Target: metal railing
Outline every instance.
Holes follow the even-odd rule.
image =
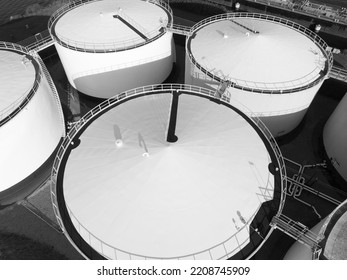
[[[62,231],[56,223],[54,217],[48,217],[51,216],[46,214],[48,213],[45,213],[31,202],[29,201],[31,197],[33,197],[40,191],[47,186],[48,188],[51,184],[51,178],[49,173],[48,173],[46,178],[37,186],[35,191],[28,196],[23,200],[18,203],[21,205],[29,211],[39,219],[41,220],[57,232],[61,234],[63,232]]]
[[[107,66],[108,67],[103,67],[80,72],[77,73],[72,75],[72,80],[85,76],[95,74],[111,71],[119,70],[120,69],[127,68],[150,62],[156,61],[162,59],[171,55],[171,51],[163,54],[154,56],[152,57],[128,62],[120,64]]]
[[[216,91],[203,88],[196,86],[180,84],[159,84],[136,88],[119,94],[101,103],[91,110],[72,126],[69,132],[64,139],[58,151],[55,159],[53,165],[51,176],[52,183],[51,188],[51,195],[54,211],[60,226],[72,244],[75,244],[70,236],[64,226],[59,209],[57,195],[57,178],[61,164],[65,154],[72,142],[74,138],[89,121],[115,105],[122,100],[130,97],[143,95],[147,93],[180,91],[193,93],[215,99]],[[286,169],[284,163],[284,159],[278,146],[274,138],[270,132],[260,119],[256,115],[251,115],[251,119],[263,133],[272,149],[277,160],[279,168],[278,169],[281,185],[281,195],[279,207],[277,212],[281,213],[284,205],[286,192]],[[106,258],[117,258],[117,251],[120,254],[126,254],[131,260],[131,256],[146,259],[156,258],[148,256],[142,256],[123,251],[110,245],[105,243],[97,237],[81,224],[68,207],[66,207],[70,217],[74,217],[74,225],[77,231],[82,229],[88,236],[86,241],[94,250],[96,246],[92,246],[92,238],[95,245],[95,240],[100,246],[99,253]],[[229,241],[233,239],[238,243],[237,235],[244,230],[249,230],[248,227],[252,219],[250,218],[239,231],[223,242],[205,250],[197,253],[185,256],[177,256],[176,259],[191,257],[196,258],[198,254],[206,253],[212,258],[214,249],[219,248],[225,251],[225,255],[217,257],[220,259],[231,256],[235,250],[242,249],[247,240],[237,246],[233,251],[229,252],[226,248],[225,244]],[[262,245],[272,232],[272,227],[261,243]],[[222,96],[221,100],[227,103],[227,97]],[[75,245],[73,245],[80,251],[82,251]],[[84,257],[85,254],[81,252]],[[255,212],[253,216],[257,213]]]
[[[336,66],[333,66],[329,74],[329,77],[335,79],[345,82],[347,82],[347,70]]]
[[[35,61],[31,61],[35,69],[35,80],[31,88],[24,92],[23,92],[22,96],[0,111],[0,126],[1,126],[10,120],[14,117],[21,111],[25,108],[38,89],[42,78],[40,71],[35,66]],[[29,52],[27,48],[22,46],[18,44],[6,42],[0,42],[0,49],[3,49],[7,50],[20,52],[24,55],[29,55]]]
[[[56,89],[53,81],[44,63],[40,57],[35,51],[31,51],[26,47],[17,44],[4,42],[0,42],[0,49],[4,49],[20,51],[23,55],[27,55],[32,58],[31,62],[33,63],[35,70],[35,80],[33,86],[27,91],[18,99],[12,103],[7,107],[0,111],[0,126],[7,122],[24,109],[34,95],[37,91],[39,87],[42,80],[43,76],[45,77],[49,86],[52,91],[58,109],[62,127],[64,132],[62,136],[65,136],[65,124],[64,117],[60,100],[58,93]],[[35,63],[38,65],[35,67]]]
[[[186,36],[191,36],[191,27],[186,26],[184,25],[176,24],[172,24],[172,26],[167,28],[167,30],[171,31],[173,33]]]
[[[163,259],[161,260],[170,259],[198,259],[198,255],[208,256],[211,260],[216,259],[225,259],[230,257],[235,254],[243,248],[248,243],[249,239],[249,229],[251,221],[254,219],[256,213],[258,212],[259,208],[256,211],[247,221],[242,227],[237,230],[239,231],[223,242],[205,250],[191,254],[174,257],[160,258],[161,257],[146,256],[138,254],[128,252],[118,248],[106,243],[92,233],[78,221],[75,215],[71,211],[67,206],[67,209],[73,221],[78,223],[73,225],[77,228],[79,233],[83,232],[88,234],[87,242],[94,250],[96,245],[92,246],[92,242],[100,245],[100,251],[98,251],[102,256],[108,259],[118,259],[121,254],[124,257],[119,259],[142,259],[146,260]],[[225,244],[233,239],[237,242],[232,242],[232,244],[239,244],[230,251],[227,250]],[[218,248],[219,247],[225,252],[218,256],[214,253],[214,249]],[[241,232],[248,237],[246,238],[240,239]]]
[[[153,29],[145,34],[149,39],[145,41],[142,37],[132,39],[128,39],[119,41],[113,41],[98,43],[72,40],[57,33],[56,32],[54,27],[57,20],[63,15],[71,10],[89,3],[92,2],[97,2],[101,0],[76,0],[78,1],[71,2],[65,5],[53,13],[48,23],[48,28],[52,36],[56,42],[65,47],[74,50],[84,52],[99,53],[103,53],[121,51],[127,50],[142,46],[155,40],[162,36],[165,32],[165,27],[172,27],[173,18],[172,11],[168,4],[163,0],[148,0],[147,2],[159,6],[166,11],[168,16],[167,19],[161,21],[158,26]]]
[[[296,80],[279,82],[274,83],[268,82],[256,82],[233,78],[229,76],[224,75],[221,71],[217,71],[209,68],[198,63],[193,56],[190,58],[193,64],[204,74],[208,75],[213,80],[221,82],[228,81],[231,87],[237,88],[243,90],[260,93],[268,93],[272,94],[277,93],[290,93],[312,87],[316,84],[317,77],[321,77],[321,68],[318,66],[314,69],[308,74],[301,78]],[[302,86],[308,84],[311,86]]]
[[[329,47],[324,40],[315,33],[303,26],[289,20],[270,15],[253,13],[228,13],[213,16],[200,21],[191,28],[191,32],[192,36],[201,28],[213,22],[241,18],[247,18],[267,21],[276,23],[290,28],[306,36],[318,46],[324,55],[323,61],[320,55],[319,58],[319,62],[316,68],[312,72],[301,78],[295,80],[276,83],[265,83],[236,79],[223,74],[223,73],[208,68],[199,64],[195,59],[190,48],[190,43],[188,38],[186,47],[190,61],[194,65],[201,71],[209,76],[214,80],[221,82],[225,80],[230,82],[230,87],[237,88],[243,90],[260,93],[279,94],[289,93],[301,91],[305,89],[310,88],[320,83],[328,76],[333,64],[333,54],[329,51]],[[322,66],[324,61],[324,66]]]
[[[307,0],[295,3],[291,1],[271,0],[247,0],[245,1],[259,3],[276,7],[295,12],[312,16],[316,18],[324,19],[330,21],[343,24],[347,24],[347,9],[342,7],[335,7],[324,4],[321,4],[310,1]]]
[[[272,223],[274,227],[279,229],[288,235],[296,240],[312,249],[313,251],[319,248],[319,243],[323,238],[322,236],[318,234],[318,235],[311,231],[304,225],[298,222],[293,220],[286,216],[282,214],[281,214],[274,216],[271,223]]]
[[[29,51],[33,51],[38,52],[54,44],[54,41],[50,34],[48,29],[47,29],[43,31],[27,38],[17,43],[23,46]]]
[[[15,43],[8,42],[2,41],[0,41],[0,48],[2,49],[13,50],[21,52],[25,54],[26,54],[30,51],[27,48],[19,44]]]
[[[328,201],[333,204],[337,206],[341,204],[341,201],[338,200],[324,193],[310,187],[303,183],[298,182],[298,181],[293,179],[289,177],[287,177],[287,183],[288,181],[291,185],[299,187],[302,189],[306,190],[308,192]]]
[[[311,103],[307,103],[309,104],[305,104],[298,107],[288,109],[280,110],[274,110],[263,112],[265,111],[254,111],[256,110],[250,111],[244,111],[246,114],[251,113],[259,118],[266,117],[282,115],[296,113],[305,110],[309,107]],[[214,84],[217,88],[224,81],[220,82],[219,82],[210,77],[208,74],[204,73],[194,72],[193,77],[198,79],[210,81],[209,82],[210,85]],[[226,90],[225,94],[229,99],[230,97],[230,102],[232,105],[240,102],[237,99],[233,98],[233,96],[232,92],[227,89]]]
[[[41,67],[41,69],[52,92],[59,114],[60,119],[61,121],[61,125],[63,129],[63,135],[61,136],[65,137],[66,133],[64,116],[60,99],[57,90],[49,72],[41,58],[36,52],[32,52],[33,54],[32,56],[36,58],[36,59],[39,63]]]
[[[307,109],[310,105],[312,103],[309,103],[298,107],[282,110],[274,110],[263,112],[265,111],[248,111],[244,111],[247,115],[250,113],[253,115],[257,116],[259,118],[275,116],[283,115],[296,113]],[[235,104],[239,101],[235,98],[233,98],[233,94],[229,91],[228,90],[225,94],[230,98],[230,104]]]

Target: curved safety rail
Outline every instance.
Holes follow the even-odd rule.
[[[171,27],[173,23],[173,16],[172,11],[169,5],[163,0],[148,0],[147,2],[159,6],[167,12],[168,19],[162,21],[157,27],[150,31],[147,31],[145,34],[148,39],[147,41],[140,37],[135,39],[124,40],[120,41],[104,42],[99,43],[87,42],[72,40],[63,36],[55,32],[55,25],[58,19],[63,15],[71,10],[89,3],[101,1],[99,0],[77,0],[69,3],[63,6],[54,13],[52,15],[49,20],[48,24],[48,28],[51,35],[57,43],[65,47],[76,51],[92,53],[105,53],[123,51],[139,47],[154,41],[164,35],[167,27]]]
[[[50,34],[48,28],[40,33],[38,33],[19,42],[21,45],[26,46],[26,47],[28,50],[38,52],[50,46],[54,43],[53,39]]]
[[[345,82],[347,82],[347,70],[343,68],[341,68],[337,66],[333,66],[329,75],[329,77],[335,79]]]
[[[64,115],[61,103],[58,92],[56,88],[52,78],[49,72],[41,58],[37,53],[34,53],[33,55],[39,63],[41,67],[42,72],[46,79],[51,90],[58,109],[61,123],[63,129],[63,133],[62,137],[65,137],[66,133]]]
[[[324,40],[315,33],[303,26],[289,20],[266,14],[248,13],[228,13],[210,17],[203,20],[194,25],[191,29],[191,35],[188,39],[186,45],[188,56],[192,64],[198,68],[203,74],[208,76],[214,80],[221,83],[227,81],[230,87],[252,92],[268,94],[283,94],[301,91],[314,86],[318,84],[328,77],[333,64],[333,54],[329,51],[329,47]],[[201,28],[213,22],[225,20],[234,20],[239,18],[248,18],[262,20],[277,23],[297,31],[304,35],[314,42],[321,50],[324,56],[324,57],[313,71],[305,76],[299,79],[288,81],[273,83],[266,83],[242,80],[233,78],[199,64],[193,56],[190,46],[190,42],[193,38],[195,33]]]
[[[137,96],[159,92],[167,92],[180,91],[203,96],[214,99],[217,92],[196,86],[180,84],[160,84],[136,88],[119,94],[101,103],[90,111],[77,122],[73,126],[63,141],[57,153],[53,166],[51,176],[52,185],[51,186],[51,196],[54,210],[58,223],[69,240],[84,257],[88,258],[75,243],[65,227],[61,213],[59,209],[57,191],[58,186],[57,183],[60,167],[66,152],[68,152],[74,139],[89,121],[105,112],[127,98]],[[104,258],[112,258],[117,259],[117,255],[125,256],[130,259],[155,259],[155,257],[147,256],[143,256],[124,251],[107,244],[94,235],[85,227],[78,220],[69,208],[66,206],[69,217],[77,231],[88,237],[84,240],[93,249],[96,245],[101,249],[97,252]],[[281,185],[281,194],[280,201],[277,212],[279,214],[282,212],[285,200],[286,190],[286,171],[283,157],[279,148],[274,138],[266,127],[258,117],[254,115],[250,115],[252,121],[260,130],[265,137],[273,151],[278,163],[278,172]],[[220,259],[230,257],[238,250],[242,249],[249,240],[249,238],[240,244],[232,251],[228,252],[225,245],[227,242],[232,240],[238,244],[237,236],[245,231],[249,232],[250,224],[256,212],[236,233],[223,242],[213,247],[200,252],[185,256],[178,256],[173,259],[180,259],[189,258],[193,259],[198,258],[199,254],[209,255],[212,260],[213,256],[213,250],[218,249],[225,252],[224,256],[219,256]],[[261,245],[268,239],[273,229],[272,226],[265,237],[262,237]],[[217,102],[222,102],[229,103],[226,97],[222,96]]]
[[[148,63],[162,59],[167,57],[171,55],[171,52],[166,52],[166,53],[143,59],[135,60],[120,64],[107,66],[108,67],[103,67],[80,72],[77,73],[72,75],[72,80],[74,80],[84,76],[102,73],[110,71],[113,71],[125,68],[136,66],[143,64]]]
[[[18,113],[24,109],[36,92],[39,87],[42,77],[41,71],[39,70],[39,66],[35,60],[31,60],[35,69],[35,81],[30,89],[23,93],[23,95],[8,106],[0,111],[0,127],[6,123],[16,116]],[[18,52],[24,55],[30,56],[27,48],[17,44],[6,42],[0,42],[0,50],[3,49]]]

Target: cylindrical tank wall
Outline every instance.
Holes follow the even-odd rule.
[[[247,110],[253,113],[262,120],[269,129],[272,134],[276,137],[284,135],[296,128],[303,118],[307,110],[323,82],[322,80],[321,82],[314,86],[297,92],[281,94],[261,94],[234,88],[228,88],[228,92],[230,93],[230,103],[241,110],[247,112]],[[185,83],[213,89],[217,89],[220,83],[214,80],[213,80],[193,65],[189,59],[188,55],[186,55],[186,62]]]
[[[91,53],[75,51],[61,46],[57,42],[55,45],[69,81],[72,86],[81,92],[88,95],[101,98],[109,98],[123,91],[133,88],[151,84],[161,83],[167,78],[171,71],[174,60],[173,41],[172,33],[168,32],[155,41],[139,47],[123,51],[106,53]]]
[[[347,181],[347,123],[347,95],[346,93],[330,117],[325,125],[323,133],[323,139],[326,152],[332,164],[341,176]]]
[[[63,119],[54,96],[45,77],[42,77],[41,82],[37,91],[27,105],[12,119],[0,127],[0,168],[1,172],[0,181],[0,191],[4,190],[18,183],[27,177],[42,165],[53,153],[60,141],[64,133],[64,126]]]

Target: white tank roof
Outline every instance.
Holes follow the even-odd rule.
[[[0,49],[0,120],[10,114],[21,102],[30,91],[33,86],[35,81],[36,71],[31,61],[31,57],[21,53],[12,50],[4,49]]]
[[[133,254],[156,257],[175,257],[198,253],[224,242],[229,252],[239,249],[237,240],[231,237],[239,231],[238,240],[241,248],[246,245],[249,237],[248,225],[242,230],[243,225],[239,213],[247,221],[252,220],[261,203],[272,198],[274,186],[274,176],[269,172],[270,154],[261,138],[253,127],[241,116],[233,110],[197,96],[184,94],[179,97],[176,133],[178,141],[174,143],[166,143],[166,137],[172,94],[155,94],[129,100],[106,112],[91,123],[79,138],[81,142],[70,154],[65,167],[63,182],[64,197],[75,227],[78,228],[77,220],[91,233],[108,245]],[[225,255],[225,249],[213,248],[212,253],[221,256]],[[123,141],[118,147],[114,142],[117,138]],[[210,257],[206,251],[205,259]],[[148,151],[149,157],[143,154]]]
[[[68,44],[74,45],[75,42],[91,44],[96,44],[111,43],[123,43],[130,46],[141,41],[145,41],[142,37],[126,24],[113,16],[119,15],[132,26],[146,36],[151,38],[158,34],[163,22],[167,22],[168,16],[165,10],[161,7],[151,2],[136,0],[101,0],[103,1],[87,2],[83,5],[71,9],[59,18],[55,25],[54,30],[58,38]],[[104,47],[101,44],[100,48]]]
[[[231,78],[231,81],[238,80],[237,84],[244,86],[253,88],[286,89],[302,85],[306,85],[318,78],[320,70],[324,69],[326,59],[320,48],[307,36],[292,28],[272,21],[267,21],[250,17],[238,17],[231,19],[224,19],[211,22],[196,31],[195,36],[191,41],[190,45],[192,54],[196,61],[203,67],[220,77],[226,77]],[[251,31],[260,32],[255,33]]]

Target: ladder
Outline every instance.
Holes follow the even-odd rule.
[[[224,80],[222,80],[218,87],[216,91],[215,96],[216,97],[219,99],[221,99],[230,83],[230,81]]]
[[[329,77],[330,78],[336,79],[345,82],[347,82],[347,70],[336,66],[333,66],[330,72]]]
[[[270,224],[276,229],[276,228],[280,230],[304,245],[312,249],[312,253],[320,250],[319,242],[325,237],[316,234],[308,229],[308,227],[299,222],[293,220],[286,216],[282,214],[277,214],[279,215],[274,216]]]
[[[172,27],[167,27],[166,29],[171,32],[175,34],[187,36],[191,36],[191,27],[190,27],[183,25],[177,24],[173,24]]]

